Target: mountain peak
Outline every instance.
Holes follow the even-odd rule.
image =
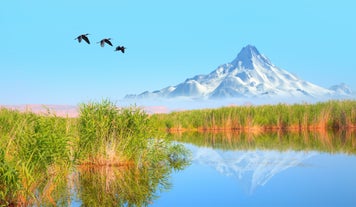
[[[241,53],[241,55],[245,54],[246,55],[250,55],[254,54],[256,55],[260,55],[260,54],[256,47],[252,45],[251,46],[250,44],[242,48],[240,52],[239,51],[239,56]]]
[[[253,57],[253,56],[257,56],[261,55],[255,46],[251,45],[246,45],[248,46],[243,47],[239,53],[237,57],[242,59],[246,58],[250,58],[249,59]]]
[[[249,69],[253,69],[253,63],[252,58],[255,57],[260,58],[261,56],[261,55],[255,46],[251,45],[246,45],[248,46],[243,47],[236,57],[231,63],[232,65],[239,66],[239,65],[245,68]]]

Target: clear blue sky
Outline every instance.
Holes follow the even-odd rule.
[[[128,0],[77,1],[67,0],[54,1],[24,0],[1,0],[0,5],[0,104],[76,104],[90,100],[99,100],[106,97],[116,101],[128,94],[137,94],[147,90],[151,91],[182,82],[187,78],[200,74],[208,74],[219,66],[234,59],[243,46],[253,44],[276,65],[297,75],[301,78],[324,87],[344,82],[356,91],[356,1],[352,0],[325,1],[319,0],[312,1],[308,0],[289,1],[277,0],[266,1],[226,0],[213,1],[207,0],[202,1],[182,0],[177,1],[155,0],[148,1]],[[100,47],[96,42],[105,37],[111,37],[114,45],[124,45],[128,48],[125,54],[114,52],[114,47]],[[91,45],[76,42],[73,38],[83,33],[90,33]]]

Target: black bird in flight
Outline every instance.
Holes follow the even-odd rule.
[[[117,46],[115,50],[116,51],[122,51],[120,52],[125,53],[125,49],[127,49],[123,46]]]
[[[83,40],[89,44],[90,44],[90,42],[87,36],[88,35],[90,35],[88,33],[86,34],[79,35],[76,39],[75,37],[75,41],[77,39],[79,43]]]
[[[100,43],[100,46],[103,47],[105,46],[105,42],[106,43],[111,46],[113,46],[111,42],[110,43],[111,38],[105,38],[103,39],[99,42],[97,43]]]

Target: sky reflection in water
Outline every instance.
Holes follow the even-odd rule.
[[[172,175],[172,189],[168,192],[162,193],[160,198],[154,202],[152,206],[356,206],[356,200],[356,156],[343,154],[335,154],[321,153],[314,151],[307,151],[243,150],[230,151],[219,150],[187,144],[193,155],[192,165],[182,171],[176,172]]]

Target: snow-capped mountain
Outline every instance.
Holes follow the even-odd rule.
[[[333,90],[324,88],[300,79],[287,71],[276,67],[267,57],[263,55],[252,45],[246,45],[240,52],[234,60],[230,62],[219,66],[217,69],[206,75],[198,75],[183,82],[175,86],[171,86],[152,92],[147,91],[137,95],[128,95],[124,98],[160,98],[187,97],[197,99],[204,99],[246,97],[316,97],[333,96],[339,92],[339,90]]]

